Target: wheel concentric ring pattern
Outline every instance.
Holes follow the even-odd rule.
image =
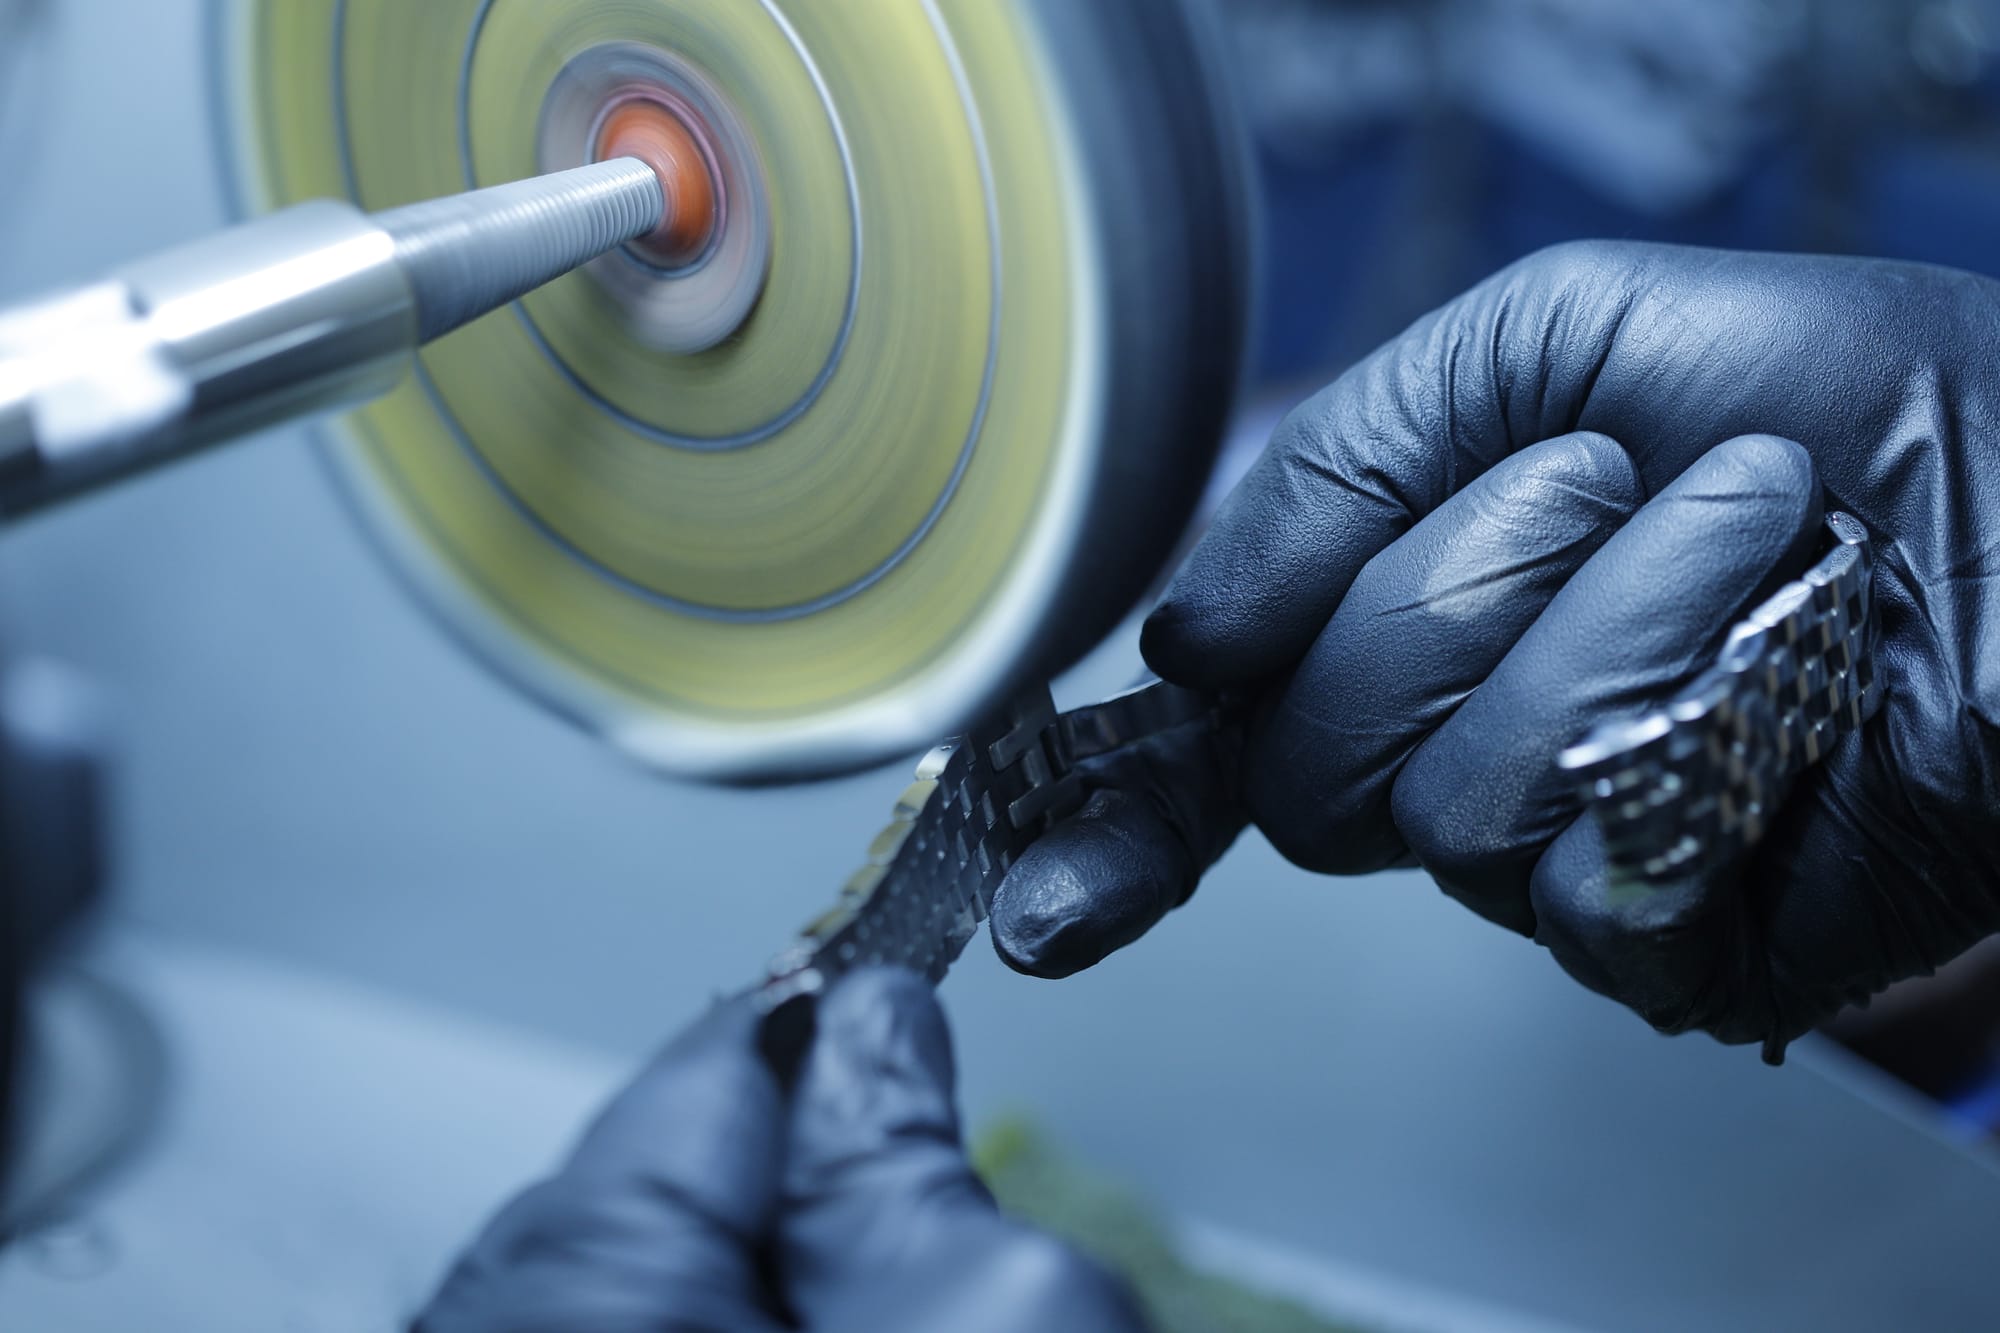
[[[374,210],[587,161],[600,99],[652,96],[694,125],[713,167],[725,219],[702,256],[671,272],[623,250],[426,349],[416,375],[392,396],[327,428],[330,465],[399,571],[457,636],[530,693],[656,767],[719,780],[768,780],[853,769],[920,747],[1091,646],[1156,577],[1204,485],[1242,357],[1249,243],[1242,160],[1197,0],[423,0],[215,0],[224,126],[246,209],[339,195]]]

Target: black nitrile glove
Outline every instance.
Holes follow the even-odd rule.
[[[681,1036],[606,1111],[559,1174],[514,1200],[459,1263],[417,1326],[421,1333],[773,1333],[782,1329],[989,1333],[1137,1333],[1142,1326],[1121,1287],[1057,1242],[1002,1217],[971,1171],[960,1144],[949,1033],[933,996],[913,974],[875,970],[850,977],[819,1003],[816,1036],[789,1095],[760,1049],[759,1019],[744,1001],[722,1005]]]
[[[993,936],[1004,958],[1030,973],[1065,976],[1135,938],[1181,900],[1249,818],[1295,863],[1335,875],[1417,863],[1472,910],[1543,943],[1572,975],[1670,1032],[1702,1028],[1727,1041],[1782,1045],[1844,1006],[1942,964],[2000,926],[2000,284],[1964,273],[1908,264],[1585,243],[1535,255],[1427,318],[1296,412],[1219,517],[1145,630],[1147,659],[1169,681],[1250,692],[1257,704],[1237,758],[1187,739],[1105,774],[1085,811],[1033,848],[996,898]],[[1665,698],[1713,660],[1728,626],[1816,555],[1823,505],[1857,515],[1877,540],[1883,713],[1796,785],[1765,841],[1729,872],[1652,891],[1610,891],[1596,828],[1555,759],[1600,720]]]

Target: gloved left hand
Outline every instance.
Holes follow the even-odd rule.
[[[1015,1333],[1137,1333],[1143,1324],[1122,1286],[1058,1242],[1000,1215],[960,1147],[950,1035],[930,990],[908,972],[872,971],[851,976],[819,1002],[814,1038],[789,1095],[760,1049],[759,1016],[742,1000],[720,1006],[684,1033],[606,1110],[560,1173],[510,1203],[457,1265],[416,1327],[419,1333],[614,1333],[665,1330],[771,1333],[778,1329]]]

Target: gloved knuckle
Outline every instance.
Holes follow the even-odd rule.
[[[1392,820],[1406,845],[1424,868],[1442,880],[1450,880],[1476,865],[1488,852],[1490,839],[1466,820],[1459,817],[1450,800],[1442,796],[1433,784],[1416,777],[1407,769],[1391,793]]]
[[[1721,459],[1735,472],[1745,491],[1793,500],[1802,514],[1818,493],[1818,480],[1810,454],[1798,443],[1780,436],[1765,434],[1751,434],[1734,438],[1720,448]]]
[[[1296,470],[1301,462],[1309,460],[1308,471],[1315,472],[1338,463],[1343,452],[1335,446],[1338,435],[1337,425],[1342,399],[1336,384],[1310,397],[1287,413],[1273,433],[1269,447],[1270,456],[1284,464],[1287,472]]]
[[[1493,476],[1498,499],[1538,508],[1566,503],[1577,487],[1599,490],[1608,487],[1616,498],[1628,504],[1636,500],[1637,471],[1626,451],[1611,438],[1598,432],[1573,432],[1538,445],[1520,454],[1517,468],[1496,470]]]
[[[1516,278],[1527,277],[1539,282],[1573,283],[1592,280],[1610,272],[1624,272],[1634,267],[1655,248],[1642,242],[1604,239],[1583,239],[1560,242],[1533,252],[1507,272]]]

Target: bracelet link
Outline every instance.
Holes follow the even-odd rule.
[[[1847,514],[1832,514],[1827,521],[1832,549],[1799,580],[1783,587],[1730,632],[1716,664],[1659,709],[1602,725],[1560,757],[1603,832],[1613,883],[1658,883],[1724,866],[1760,841],[1792,782],[1878,712],[1883,694],[1874,655],[1878,633],[1873,604],[1873,554],[1865,527]]]

